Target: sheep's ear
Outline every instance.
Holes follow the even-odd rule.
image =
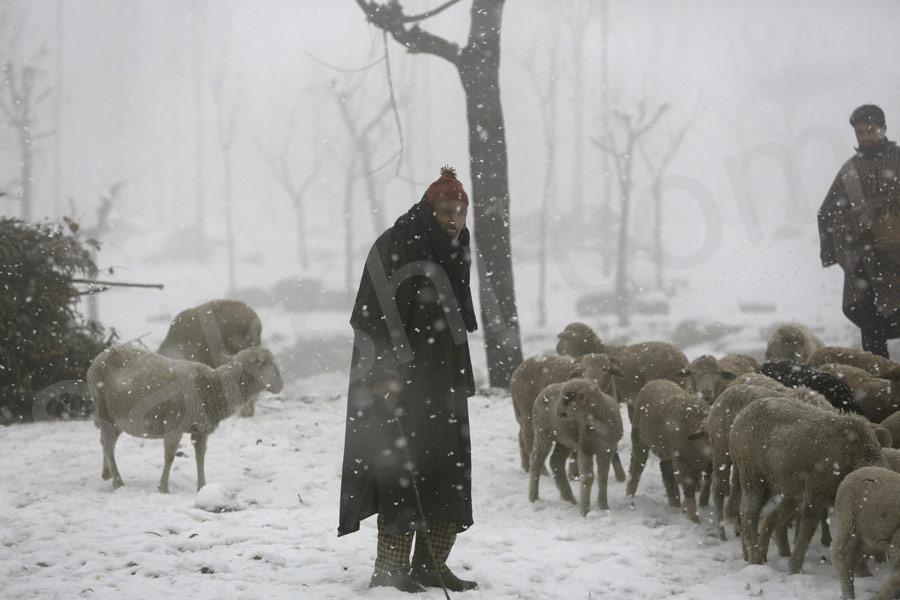
[[[670,377],[677,379],[684,378],[690,376],[691,372],[690,367],[686,367],[682,369],[673,373]]]
[[[704,437],[708,437],[708,433],[704,425],[702,428],[697,431],[693,433],[688,436],[688,440],[694,441],[700,439]]]
[[[616,377],[625,377],[624,373],[619,369],[617,365],[611,364],[611,366],[604,369],[613,376]],[[611,362],[612,363],[612,359]]]
[[[892,380],[900,380],[900,365],[891,368],[886,371],[879,376],[882,378]]]
[[[623,363],[621,359],[617,357],[609,355],[608,356],[608,357],[612,365],[618,367],[622,367]]]
[[[582,364],[583,362],[584,357],[589,355],[580,355],[582,356],[575,357],[573,361],[573,364]]]
[[[736,374],[730,371],[724,370],[726,371],[720,371],[720,375],[723,380],[728,382],[732,381],[737,378]]]
[[[572,379],[581,378],[585,375],[583,370],[580,366],[572,369],[569,373],[567,379]]]

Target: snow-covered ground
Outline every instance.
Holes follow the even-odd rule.
[[[365,521],[360,532],[338,539],[336,533],[350,335],[346,307],[304,315],[274,307],[263,309],[264,341],[275,350],[288,380],[281,395],[262,395],[254,418],[226,420],[210,438],[206,462],[207,486],[197,493],[192,446],[185,440],[173,469],[168,496],[155,491],[162,469],[162,441],[120,437],[117,458],[126,486],[116,491],[101,476],[99,432],[90,421],[46,422],[0,428],[0,596],[7,598],[282,598],[337,599],[402,597],[395,590],[367,588],[375,556],[374,519]],[[679,598],[718,599],[755,597],[837,599],[840,591],[825,548],[815,539],[807,555],[803,574],[788,576],[786,559],[771,555],[767,565],[750,566],[742,560],[739,539],[720,542],[712,536],[711,509],[704,509],[698,526],[667,505],[656,459],[651,458],[635,499],[626,499],[623,484],[610,479],[610,511],[593,510],[584,518],[560,498],[549,478],[542,481],[540,500],[528,503],[526,475],[519,466],[517,427],[508,395],[487,388],[479,335],[472,340],[480,393],[471,399],[475,525],[460,537],[448,564],[460,575],[481,583],[467,598],[502,599]],[[819,268],[813,239],[808,236],[748,247],[726,248],[692,272],[680,274],[687,282],[671,300],[669,315],[638,315],[626,329],[603,317],[585,319],[607,338],[668,339],[687,321],[728,324],[733,332],[717,340],[701,339],[684,350],[690,358],[703,352],[750,351],[760,356],[773,323],[797,318],[808,323],[829,343],[855,344],[857,335],[839,314],[839,274]],[[115,291],[101,296],[101,319],[128,340],[145,335],[142,342],[154,349],[164,335],[168,320],[176,311],[223,293],[223,269],[176,261],[148,262],[138,235],[130,243],[107,248],[102,262],[132,267],[123,279],[166,282],[166,291]],[[574,298],[592,287],[590,274],[582,273],[578,282],[551,268],[550,323],[539,329],[532,309],[534,264],[516,266],[526,355],[552,350],[553,334],[575,317]],[[262,264],[245,259],[238,267],[244,286],[265,286],[290,273],[288,235],[271,235]],[[859,598],[872,594],[888,576],[885,565],[872,565],[875,577],[856,580]],[[739,305],[748,301],[774,303],[774,313],[741,312]],[[319,343],[337,345],[338,361],[325,361]],[[627,466],[631,446],[627,427],[619,450]],[[339,268],[322,267],[325,281]],[[321,374],[311,375],[309,365],[320,365]],[[424,597],[442,597],[439,589]]]

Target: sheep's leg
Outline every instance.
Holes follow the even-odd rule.
[[[524,471],[529,472],[530,470],[530,456],[526,449],[526,446],[524,440],[524,429],[520,427],[518,438],[519,442],[520,456],[521,465]]]
[[[618,452],[617,451],[612,454],[611,464],[614,470],[615,479],[620,482],[624,482],[626,479],[626,474],[621,460]]]
[[[670,507],[681,508],[681,492],[675,477],[673,464],[671,460],[660,460],[660,468],[662,479]]]
[[[789,542],[787,538],[786,529],[789,522],[796,515],[797,503],[795,499],[783,497],[773,510],[766,515],[761,524],[759,542],[763,562],[767,561],[767,557],[770,540],[774,534],[780,556],[786,557],[791,555]]]
[[[195,457],[197,469],[197,487],[198,491],[205,486],[205,455],[207,446],[208,434],[200,433],[192,433],[191,438],[195,451]]]
[[[698,478],[693,476],[687,465],[680,459],[675,459],[672,464],[675,470],[678,474],[677,479],[684,491],[683,509],[686,515],[692,522],[696,523],[700,522],[697,512],[696,490],[698,481]]]
[[[598,490],[597,499],[598,505],[601,510],[609,510],[608,499],[608,478],[611,464],[615,459],[617,452],[611,455],[609,451],[601,451],[597,456],[597,480]]]
[[[731,464],[731,480],[728,498],[725,508],[725,517],[734,522],[736,536],[741,536],[740,506],[741,506],[742,488],[738,469]]]
[[[888,551],[888,555],[890,567],[890,574],[887,581],[884,585],[876,594],[872,600],[887,600],[896,596],[892,593],[900,587],[900,529],[893,533]]]
[[[162,476],[157,489],[162,493],[169,493],[169,487],[168,485],[170,472],[180,440],[182,434],[180,432],[176,434],[169,433],[164,439],[164,467]]]
[[[794,550],[789,561],[789,574],[795,574],[800,573],[805,555],[820,520],[827,511],[827,502],[820,498],[814,498],[804,494],[800,508],[799,532],[795,544]]]
[[[860,549],[858,551],[858,558],[856,562],[855,569],[855,577],[872,577],[872,574],[868,566],[868,555]]]
[[[575,481],[580,479],[580,472],[577,454],[577,450],[571,453],[567,460],[567,472],[569,480]]]
[[[742,481],[742,488],[740,516],[741,520],[741,536],[745,557],[752,564],[762,564],[762,557],[759,546],[758,531],[760,513],[765,500],[766,493],[764,488],[758,484],[754,486],[752,482]]]
[[[821,527],[821,543],[825,546],[830,546],[832,541],[832,537],[830,531],[827,514],[822,518],[820,525]]]
[[[726,458],[722,463],[717,466],[714,465],[712,473],[711,489],[714,507],[714,521],[715,533],[718,539],[724,541],[727,539],[723,523],[724,519],[724,506],[726,493],[730,471],[730,462]]]
[[[834,570],[841,586],[842,598],[847,599],[855,599],[854,586],[854,567],[860,559],[862,543],[854,528],[853,523],[848,521],[847,526],[839,528],[831,546],[831,557]]]
[[[533,502],[538,499],[539,480],[543,469],[544,462],[551,449],[552,443],[548,435],[536,435],[530,455],[529,476],[529,501]]]
[[[563,500],[577,504],[566,474],[566,462],[570,453],[570,449],[557,442],[550,456],[550,467],[557,487]]]
[[[637,429],[633,426],[631,435],[632,439],[632,451],[629,469],[629,479],[626,485],[626,496],[634,496],[636,492],[641,476],[649,456],[649,448],[643,446],[638,439]]]
[[[579,506],[582,517],[587,514],[590,508],[590,494],[594,479],[593,460],[593,455],[588,451],[584,449],[577,450],[577,462],[579,470],[580,480],[580,489]],[[598,501],[601,509],[605,509],[609,507],[604,505],[606,499],[604,493],[602,498],[598,497]],[[598,488],[601,486],[599,480],[606,480],[606,472],[602,471],[599,473]],[[607,461],[607,471],[608,469],[608,459]]]
[[[702,476],[702,486],[700,492],[698,503],[700,507],[706,507],[708,506],[711,489],[711,466],[703,471]]]
[[[255,414],[255,410],[256,394],[254,396],[248,399],[242,406],[239,413],[239,417],[251,417]]]
[[[100,420],[98,423],[101,435],[101,444],[103,452],[103,466],[101,474],[102,479],[106,480],[112,477],[114,489],[121,487],[124,483],[120,475],[115,459],[115,446],[118,438],[121,432],[111,423]]]

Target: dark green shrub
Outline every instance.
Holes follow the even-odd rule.
[[[54,417],[82,417],[90,414],[90,397],[78,392],[93,358],[110,344],[115,335],[114,329],[108,337],[100,324],[86,321],[78,311],[77,305],[80,293],[73,280],[80,276],[95,277],[97,268],[86,245],[98,246],[93,240],[82,241],[78,235],[78,224],[68,220],[63,224],[30,224],[17,219],[1,218],[0,223],[0,424],[33,419],[35,415]]]

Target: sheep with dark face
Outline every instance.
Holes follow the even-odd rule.
[[[768,341],[765,356],[766,361],[778,359],[787,360],[794,362],[806,362],[811,354],[825,346],[824,342],[819,338],[805,325],[798,323],[789,323],[776,327]]]
[[[227,363],[215,369],[198,362],[173,359],[134,347],[115,346],[105,350],[95,358],[87,373],[87,381],[92,391],[95,423],[100,429],[104,457],[102,479],[112,478],[114,489],[122,486],[123,482],[115,461],[115,444],[122,431],[134,436],[164,440],[165,460],[159,491],[168,493],[169,474],[182,434],[190,433],[195,450],[198,490],[205,485],[204,460],[208,435],[215,430],[219,423],[240,408],[248,398],[264,390],[276,393],[281,391],[283,384],[279,370],[270,351],[257,346],[239,352]]]
[[[684,510],[690,520],[698,523],[696,492],[702,486],[700,497],[700,506],[704,506],[708,500],[708,488],[711,465],[711,451],[706,426],[709,405],[673,382],[664,380],[654,380],[646,384],[638,395],[634,410],[631,435],[632,441],[632,453],[625,495],[635,496],[641,475],[651,451],[659,457],[663,481],[670,506],[681,507],[679,484],[684,489]]]
[[[530,461],[529,501],[537,500],[542,467],[549,453],[552,474],[561,497],[569,502],[576,503],[565,472],[566,459],[572,451],[576,451],[580,477],[580,496],[578,503],[581,515],[586,515],[590,507],[590,491],[594,480],[593,461],[597,461],[598,504],[601,509],[608,510],[607,486],[609,467],[623,433],[623,427],[618,405],[612,397],[602,392],[596,384],[587,379],[574,379],[561,383],[551,384],[538,395],[533,406],[534,440]]]
[[[845,477],[838,488],[834,504],[837,532],[831,547],[832,562],[841,586],[843,599],[855,599],[853,569],[861,564],[865,566],[863,550],[886,553],[892,568],[886,584],[874,595],[873,600],[886,600],[895,597],[894,592],[900,588],[900,507],[897,500],[900,495],[900,473],[876,466],[866,466],[853,471]]]
[[[674,378],[683,378],[685,389],[695,394],[707,403],[711,405],[727,386],[730,382],[734,380],[737,374],[722,369],[718,360],[710,355],[702,355],[692,360],[688,366],[674,373]]]
[[[888,466],[870,422],[859,416],[831,412],[798,402],[786,402],[778,398],[763,398],[752,402],[737,415],[730,430],[730,452],[741,482],[741,535],[745,556],[753,565],[764,562],[770,534],[799,513],[800,521],[796,544],[789,562],[791,574],[800,572],[807,548],[818,524],[825,516],[841,481],[848,473],[863,466]],[[761,509],[774,494],[780,494],[782,499],[759,529]]]
[[[759,372],[789,387],[798,387],[803,386],[820,393],[834,406],[844,411],[863,415],[863,410],[856,401],[852,390],[848,384],[836,375],[802,364],[786,360],[777,359],[767,361],[760,367]]]
[[[165,338],[156,353],[172,358],[195,361],[216,368],[224,364],[237,352],[261,344],[261,321],[256,312],[249,306],[243,302],[227,299],[216,299],[182,311],[173,319]],[[241,416],[252,416],[255,411],[255,396],[241,408]]]

